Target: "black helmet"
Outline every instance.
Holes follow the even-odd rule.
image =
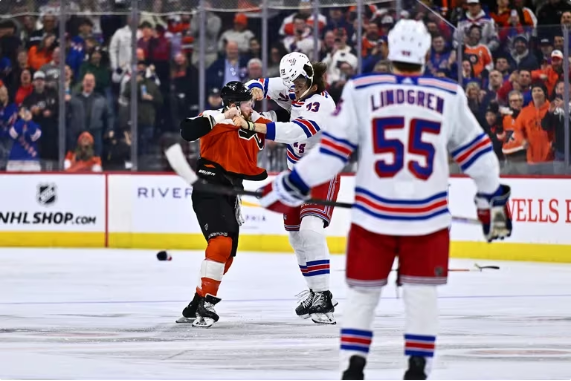
[[[220,95],[222,99],[225,106],[227,106],[233,103],[238,103],[244,101],[248,101],[252,99],[251,91],[241,82],[237,81],[233,81],[227,83],[221,90]]]

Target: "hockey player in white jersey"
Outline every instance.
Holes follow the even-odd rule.
[[[466,96],[460,86],[449,81],[422,76],[426,55],[431,45],[431,38],[422,22],[401,19],[388,35],[389,55],[395,74],[378,74],[359,76],[347,82],[342,97],[317,148],[297,163],[292,172],[280,173],[273,182],[262,188],[261,204],[269,209],[282,213],[302,203],[309,195],[309,189],[326,181],[343,168],[352,152],[358,148],[359,164],[356,176],[355,198],[348,241],[346,280],[349,288],[341,333],[341,366],[344,379],[363,379],[367,355],[373,338],[372,325],[382,288],[386,285],[395,257],[399,256],[399,274],[403,289],[406,316],[404,335],[404,351],[408,366],[404,379],[426,379],[429,374],[434,354],[438,327],[437,286],[447,283],[449,251],[449,229],[451,218],[447,204],[449,170],[448,152],[477,185],[475,203],[486,241],[502,239],[511,235],[512,225],[507,205],[511,188],[500,184],[499,165],[489,139],[468,108]]]
[[[239,117],[235,117],[235,124],[243,128],[266,134],[266,139],[287,144],[287,160],[289,169],[302,157],[318,144],[322,130],[329,121],[331,113],[335,110],[335,103],[325,90],[326,82],[324,76],[328,66],[322,63],[311,63],[307,56],[301,53],[290,53],[282,58],[280,65],[281,78],[268,78],[248,82],[247,86],[251,89],[255,100],[266,98],[274,100],[291,114],[289,122],[278,122],[266,124],[248,122]],[[311,318],[315,323],[328,324],[335,324],[335,319],[333,314],[336,303],[329,289],[330,263],[329,253],[324,229],[329,225],[332,215],[333,207],[304,203],[284,214],[284,225],[289,234],[290,242],[296,254],[300,269],[310,290],[301,294],[301,301],[296,309],[296,314],[303,318]],[[331,200],[336,200],[340,184],[339,177],[333,174],[328,181],[312,189],[313,197]]]

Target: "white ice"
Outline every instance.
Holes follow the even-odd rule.
[[[294,316],[295,294],[305,288],[294,255],[239,253],[218,294],[224,299],[217,308],[222,320],[209,330],[174,323],[193,294],[202,254],[197,252],[172,252],[173,262],[157,262],[154,251],[110,250],[0,249],[0,379],[338,379],[338,334],[340,326],[319,326]],[[498,264],[502,269],[497,271],[451,273],[449,285],[440,288],[441,326],[433,379],[571,379],[571,265],[479,261],[480,264]],[[402,300],[397,299],[395,286],[386,288],[378,308],[374,328],[375,337],[366,373],[367,379],[400,379],[404,365],[402,336],[403,316]],[[342,321],[346,289],[344,283],[344,256],[334,256],[332,263],[332,291],[340,303],[336,319]],[[452,268],[471,268],[475,261],[453,259]]]

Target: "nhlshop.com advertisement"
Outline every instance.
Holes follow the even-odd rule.
[[[13,231],[18,232],[35,231],[68,232],[103,232],[105,228],[105,179],[103,175],[61,175],[23,174],[21,175],[0,175],[0,181],[3,185],[0,189],[0,231]]]

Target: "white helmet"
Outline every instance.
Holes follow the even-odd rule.
[[[293,52],[286,55],[281,59],[280,64],[280,76],[285,86],[289,88],[293,86],[296,79],[301,76],[313,82],[313,75],[309,75],[304,68],[305,65],[309,65],[311,68],[311,62],[305,54],[297,52]]]
[[[423,22],[413,20],[401,19],[388,34],[388,42],[389,52],[388,57],[389,61],[408,63],[412,64],[425,65],[426,55],[431,46],[431,37],[426,28]]]

